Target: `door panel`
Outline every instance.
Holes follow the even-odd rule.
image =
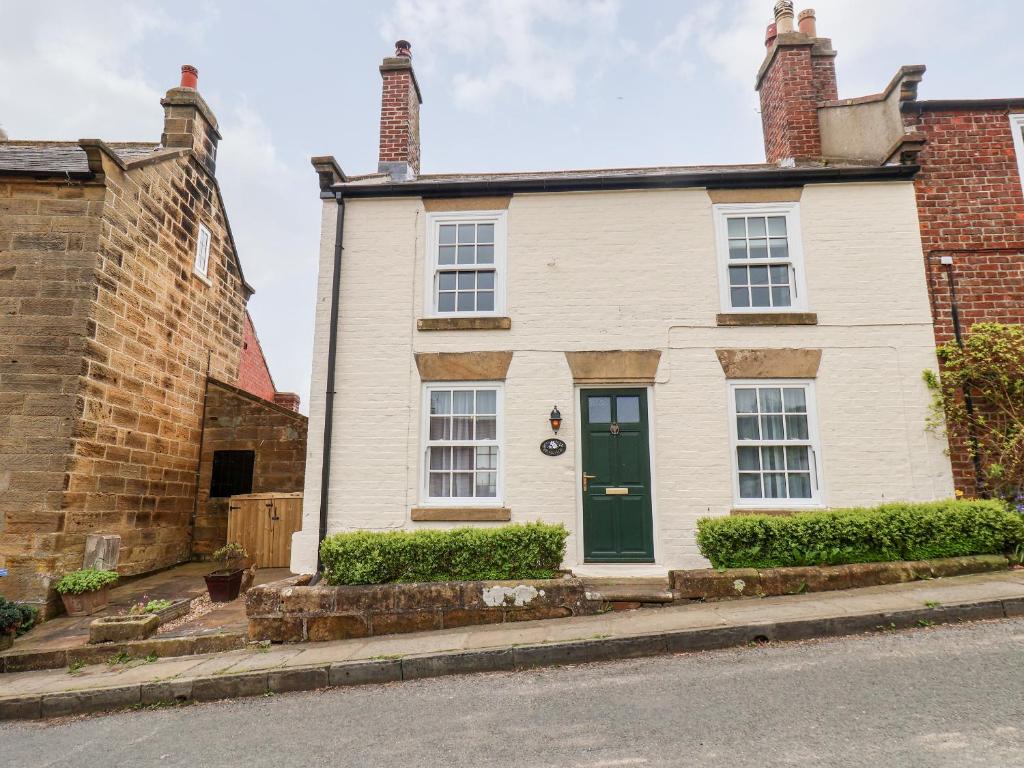
[[[642,389],[581,390],[582,452],[584,480],[583,507],[584,559],[588,562],[654,562],[650,470],[649,433],[647,413],[647,391]]]

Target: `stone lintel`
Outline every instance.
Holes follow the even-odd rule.
[[[791,187],[786,188],[734,189],[708,189],[707,193],[713,204],[796,202],[800,201],[803,187]]]
[[[415,360],[422,381],[504,381],[513,355],[511,351],[492,352],[438,353],[415,353]]]
[[[613,350],[611,351],[588,351],[564,352],[575,382],[583,384],[610,383],[654,383],[661,354],[661,350]]]
[[[511,200],[511,195],[486,196],[455,198],[423,198],[424,209],[428,212],[450,212],[473,211],[507,210]]]
[[[774,349],[717,349],[716,354],[727,379],[790,378],[804,379],[816,377],[820,363],[822,353],[822,349],[796,349],[792,348]]]

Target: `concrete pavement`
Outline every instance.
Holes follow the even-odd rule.
[[[78,669],[0,674],[0,719],[47,717],[176,701],[198,701],[373,682],[632,657],[734,646],[757,640],[790,640],[967,620],[1024,615],[1024,571],[1019,570],[844,591],[649,609],[559,620],[526,622],[324,643],[251,648],[201,656],[94,665]]]
[[[1024,618],[826,640],[756,646],[636,660],[335,689],[66,721],[0,724],[5,763],[26,768],[69,768],[87,765],[186,768],[308,768],[312,766],[444,766],[448,768],[625,768],[662,766],[758,768],[781,766],[816,766],[929,768],[1024,765],[1024,709]]]

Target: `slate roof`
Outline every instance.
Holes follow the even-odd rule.
[[[7,171],[43,175],[58,174],[87,174],[89,170],[85,151],[75,142],[6,141],[0,143],[0,172]],[[114,143],[107,145],[125,162],[130,162],[160,149],[159,143]]]

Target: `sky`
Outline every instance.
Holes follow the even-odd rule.
[[[764,55],[764,35],[774,0],[292,0],[286,3],[257,0],[102,0],[0,0],[0,123],[12,139],[159,141],[162,123],[161,94],[178,83],[181,63],[194,64],[200,71],[199,90],[217,115],[223,137],[218,154],[218,173],[247,279],[257,291],[248,304],[278,389],[309,397],[320,200],[310,156],[332,154],[349,175],[376,171],[381,58],[391,55],[396,38],[409,39],[424,101],[421,111],[422,173],[762,162],[763,150],[754,77]],[[877,93],[902,64],[927,64],[921,99],[1023,96],[1024,47],[1019,44],[1024,5],[1020,0],[816,0],[818,32],[834,41],[841,98]]]

